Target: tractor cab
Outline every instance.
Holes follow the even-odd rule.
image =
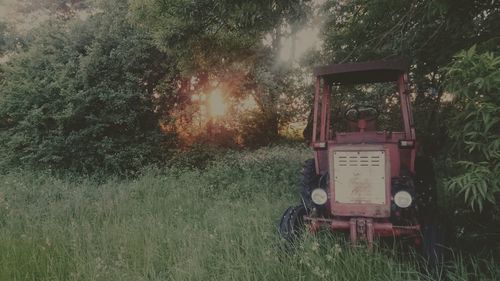
[[[419,191],[415,183],[415,164],[417,145],[410,103],[410,96],[407,72],[410,64],[404,60],[386,60],[359,63],[335,64],[314,68],[315,85],[312,138],[311,142],[314,158],[305,162],[300,183],[301,204],[286,210],[279,225],[280,233],[287,239],[296,235],[299,225],[305,226],[312,234],[320,229],[328,229],[347,233],[352,243],[362,239],[371,247],[375,237],[394,236],[415,237],[415,243],[419,243],[420,224],[419,219]]]

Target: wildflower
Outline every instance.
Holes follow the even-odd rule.
[[[325,275],[321,270],[319,267],[320,266],[317,266],[312,270],[313,274],[314,274],[322,278],[326,277],[325,276]]]
[[[325,276],[329,276],[331,273],[332,272],[328,269],[326,269],[325,272]]]
[[[340,245],[339,244],[335,244],[334,249],[334,251],[336,255],[340,254],[342,250],[341,249]]]

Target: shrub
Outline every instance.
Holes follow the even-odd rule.
[[[4,69],[4,80],[0,87],[0,153],[4,166],[24,166],[40,168],[65,169],[81,173],[106,172],[122,172],[136,169],[161,157],[160,146],[162,138],[152,100],[154,86],[165,73],[165,55],[152,46],[148,37],[131,26],[126,20],[125,14],[127,6],[121,1],[115,4],[116,10],[97,13],[82,22],[63,23],[53,22],[39,28],[27,51],[15,56]]]
[[[449,134],[452,143],[451,160],[454,168],[453,175],[447,182],[447,187],[453,192],[460,194],[467,204],[473,209],[481,211],[486,203],[495,204],[495,196],[500,190],[500,57],[492,53],[477,53],[475,47],[463,52],[456,56],[454,62],[446,69],[447,83],[447,90],[453,94],[454,99],[453,103],[454,109],[453,115],[448,122]]]

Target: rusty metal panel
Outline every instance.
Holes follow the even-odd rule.
[[[385,163],[385,157],[384,150],[378,150],[374,151],[335,151],[333,159],[336,201],[340,203],[356,203],[361,204],[365,203],[378,204],[385,204],[386,198]]]
[[[320,97],[320,89],[321,79],[318,77],[315,82],[315,87],[314,104],[313,123],[312,143],[314,143],[317,141],[318,127],[318,118],[320,107],[319,109]]]
[[[405,137],[408,140],[413,140],[414,136],[412,134],[412,129],[413,125],[412,122],[410,98],[406,88],[407,88],[407,84],[405,81],[405,75],[400,75],[398,82],[398,89],[400,101],[400,104],[402,115],[404,127]]]
[[[342,216],[390,217],[391,163],[390,149],[387,145],[377,144],[366,144],[364,145],[337,145],[329,148],[329,156],[330,192],[331,211],[333,215]],[[350,162],[354,166],[348,166]],[[348,158],[340,158],[340,156],[346,157]],[[353,158],[353,162],[348,161]]]
[[[323,83],[323,90],[321,94],[322,95],[321,110],[320,131],[320,141],[325,142],[327,139],[327,127],[328,129],[327,118],[328,112],[330,111],[329,107],[329,102],[330,96],[329,87],[327,83]]]

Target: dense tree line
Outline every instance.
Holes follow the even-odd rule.
[[[55,18],[30,32],[25,41],[26,48],[17,54],[3,66],[2,96],[0,113],[2,163],[7,166],[24,166],[51,169],[67,169],[71,171],[89,173],[127,171],[158,160],[162,143],[167,137],[160,133],[157,114],[154,109],[153,89],[170,69],[168,56],[152,45],[150,38],[133,27],[126,19],[127,3],[114,2],[113,7],[101,6],[102,10],[86,20],[63,21]]]
[[[72,171],[80,173],[135,171],[145,165],[165,160],[179,144],[176,134],[185,125],[193,122],[193,94],[210,91],[215,81],[233,85],[230,99],[243,99],[252,94],[258,107],[239,120],[231,120],[234,128],[228,132],[240,134],[242,145],[253,146],[267,144],[279,139],[279,129],[294,117],[280,105],[289,104],[295,90],[291,71],[275,63],[280,30],[283,25],[305,18],[307,7],[302,1],[262,1],[258,3],[242,1],[57,1],[46,1],[42,3],[21,2],[21,13],[30,13],[42,8],[51,12],[53,16],[25,34],[16,34],[16,42],[10,42],[6,35],[0,42],[0,50],[8,53],[8,61],[2,65],[1,104],[0,114],[2,163],[4,167],[25,167]],[[273,34],[272,46],[263,45],[262,38],[269,33]],[[7,34],[9,26],[1,24],[0,32]],[[290,98],[281,98],[284,91],[291,92]]]

